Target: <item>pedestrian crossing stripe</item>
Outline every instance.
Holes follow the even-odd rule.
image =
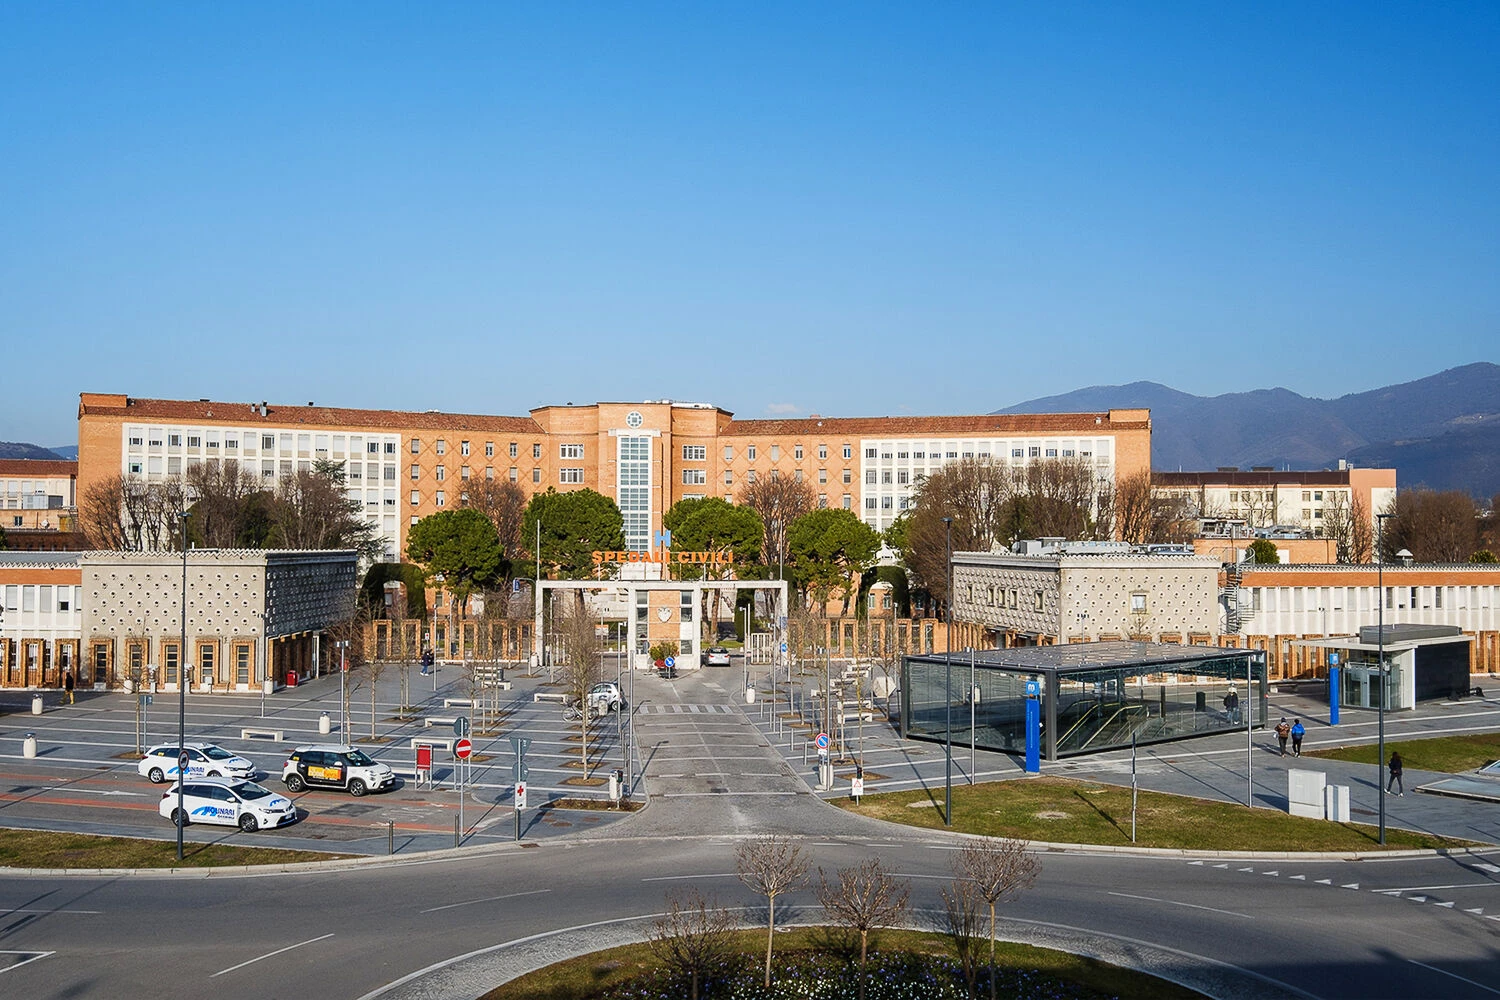
[[[1331,885],[1331,879],[1326,878],[1324,879],[1319,879],[1316,884]]]
[[[1455,901],[1449,901],[1447,902],[1435,904],[1436,906],[1446,908],[1453,908],[1455,904]]]
[[[1357,883],[1346,884],[1342,886],[1343,888],[1356,890],[1360,888],[1359,883],[1355,882]]]
[[[735,714],[735,709],[731,706],[716,704],[687,704],[683,703],[651,704],[640,705],[637,710],[638,714],[654,714],[658,715],[673,714]]]
[[[1305,880],[1306,876],[1304,875],[1295,875],[1290,877],[1291,880]]]

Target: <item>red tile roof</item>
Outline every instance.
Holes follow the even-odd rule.
[[[785,420],[732,420],[721,427],[720,434],[735,436],[841,435],[891,438],[920,436],[1077,434],[1094,432],[1106,433],[1124,428],[1145,429],[1149,424],[1145,421],[1111,422],[1108,413],[1070,414],[915,416],[789,419]]]
[[[61,478],[76,477],[78,466],[77,461],[32,459],[0,459],[0,476],[15,478]]]
[[[312,406],[266,405],[266,415],[262,417],[259,403],[167,400],[85,394],[81,396],[79,415],[111,416],[129,420],[191,422],[237,425],[276,425],[303,424],[336,427],[400,430],[500,431],[524,434],[542,434],[542,429],[533,418],[443,413],[438,411],[421,412]],[[124,405],[116,405],[116,400],[124,398]]]

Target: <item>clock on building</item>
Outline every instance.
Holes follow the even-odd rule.
[[[630,411],[626,417],[626,423],[631,428],[638,428],[642,426],[643,422],[643,418],[640,412],[636,411]]]

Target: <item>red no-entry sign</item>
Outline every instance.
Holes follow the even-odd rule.
[[[455,745],[455,756],[460,759],[466,759],[470,757],[472,750],[472,744],[469,739],[465,738],[457,741]]]

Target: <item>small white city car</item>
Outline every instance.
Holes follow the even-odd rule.
[[[362,796],[368,791],[378,791],[396,785],[395,774],[389,766],[375,761],[361,750],[345,745],[309,745],[294,748],[282,768],[282,779],[289,791],[299,792],[306,788],[332,788],[346,790],[355,796]]]
[[[588,693],[588,704],[591,715],[601,716],[609,712],[618,711],[622,706],[624,699],[619,687],[615,682],[603,682],[593,686]]]
[[[714,646],[707,649],[706,660],[706,666],[722,666],[727,667],[731,665],[730,653],[727,648],[719,646]]]
[[[294,822],[297,818],[296,809],[290,800],[252,781],[217,778],[189,779],[182,783],[182,805],[179,813],[177,784],[165,791],[158,807],[159,814],[179,824],[206,823],[235,826],[248,833],[264,827],[274,828]]]
[[[201,742],[190,742],[180,746],[176,743],[159,745],[149,748],[138,765],[138,772],[154,783],[177,779],[179,775],[178,766],[179,756],[184,753],[187,758],[186,778],[221,777],[248,779],[256,776],[257,768],[253,763],[213,744]]]

